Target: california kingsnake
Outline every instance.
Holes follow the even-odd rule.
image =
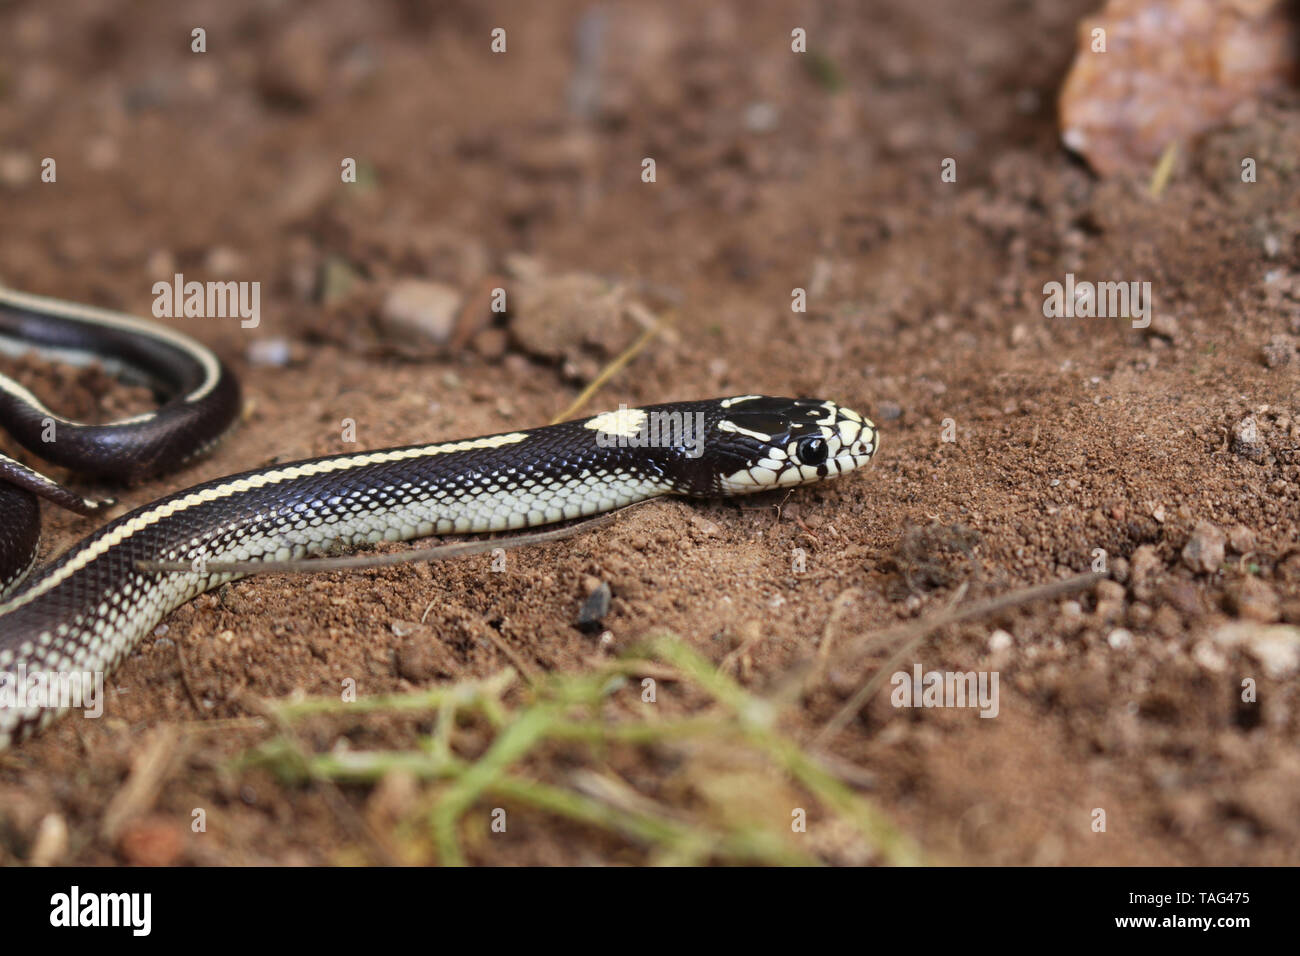
[[[346,545],[410,539],[434,534],[488,532],[536,526],[596,514],[659,495],[728,496],[823,480],[864,466],[878,448],[875,425],[831,401],[744,396],[625,409],[570,422],[478,438],[329,456],[258,469],[200,484],[137,508],[93,533],[17,588],[13,585],[36,551],[36,492],[84,512],[98,507],[0,455],[0,583],[13,593],[0,595],[0,681],[19,672],[91,677],[108,672],[174,608],[238,575],[202,571],[204,561],[299,557]],[[23,387],[0,375],[0,420],[21,444],[48,460],[102,477],[126,481],[178,466],[216,443],[239,413],[239,389],[232,375],[207,349],[180,334],[116,313],[0,290],[0,337],[61,356],[100,355],[159,383],[163,401],[157,411],[110,426],[84,426],[57,418]],[[0,748],[24,739],[66,708],[19,702],[0,707]],[[194,561],[189,572],[142,572],[139,561]],[[52,420],[55,441],[40,441]]]

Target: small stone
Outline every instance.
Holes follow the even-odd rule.
[[[440,671],[439,662],[429,640],[420,636],[410,636],[402,642],[397,651],[397,672],[403,678],[417,683],[427,681],[439,675]]]
[[[416,279],[402,279],[393,283],[386,296],[379,312],[380,326],[387,337],[398,344],[418,350],[421,345],[443,346],[450,340],[462,300],[461,292],[440,282]]]
[[[1281,617],[1281,604],[1277,593],[1265,582],[1254,576],[1247,576],[1232,584],[1228,589],[1226,602],[1228,610],[1240,618],[1267,624],[1276,622]]]
[[[1202,521],[1197,523],[1187,543],[1181,553],[1184,564],[1194,572],[1213,573],[1221,567],[1225,558],[1226,536],[1219,529],[1209,522]]]
[[[323,21],[306,20],[276,34],[270,53],[261,59],[256,79],[258,90],[265,102],[281,108],[300,110],[310,106],[328,90],[337,76],[331,68],[328,29]]]
[[[1120,628],[1112,631],[1107,638],[1107,642],[1112,649],[1121,650],[1129,648],[1132,644],[1132,635],[1128,630]]]
[[[1139,600],[1148,601],[1155,595],[1155,577],[1162,568],[1163,564],[1154,546],[1150,545],[1142,545],[1133,553],[1130,571],[1130,582],[1134,596]]]
[[[900,405],[891,401],[880,401],[876,407],[876,419],[883,422],[894,421],[899,419],[903,413]]]
[[[246,261],[243,255],[229,247],[217,246],[209,250],[205,258],[204,266],[207,272],[217,279],[230,279],[245,271],[246,267]]]
[[[1289,337],[1282,335],[1274,335],[1262,350],[1264,364],[1271,369],[1283,368],[1291,364],[1295,357],[1296,351],[1294,343]]]
[[[25,153],[14,150],[6,150],[0,153],[0,186],[11,188],[17,188],[37,179],[37,164],[32,157]]]
[[[292,348],[290,342],[281,336],[256,340],[249,345],[246,351],[246,358],[252,366],[280,368],[288,366],[292,359]]]
[[[1158,311],[1151,320],[1150,324],[1146,330],[1148,336],[1161,338],[1173,342],[1179,338],[1179,323],[1177,318],[1171,314]]]
[[[1243,525],[1239,524],[1229,529],[1227,533],[1227,541],[1229,546],[1235,553],[1243,555],[1250,553],[1255,550],[1255,536],[1252,530]]]
[[[1115,581],[1103,580],[1098,583],[1095,590],[1099,602],[1103,601],[1122,601],[1125,596],[1125,590],[1123,586]]]
[[[601,581],[595,587],[591,588],[578,617],[577,627],[585,632],[593,632],[600,629],[600,623],[609,611],[612,595],[611,588],[607,582]]]
[[[771,102],[761,101],[752,103],[744,110],[744,124],[749,131],[757,133],[766,133],[775,130],[779,123],[779,112]]]
[[[1014,642],[1013,636],[1008,632],[1002,629],[999,629],[992,632],[988,639],[988,650],[995,653],[1010,648]]]
[[[1200,590],[1190,581],[1176,580],[1167,583],[1159,589],[1159,594],[1168,606],[1174,608],[1184,619],[1196,620],[1204,616],[1206,609]]]
[[[1251,623],[1231,623],[1220,628],[1211,636],[1214,643],[1222,649],[1241,647],[1262,666],[1267,676],[1273,679],[1287,679],[1300,670],[1300,628],[1283,625],[1263,626]]]
[[[169,250],[159,248],[150,252],[145,262],[145,273],[151,276],[166,276],[169,280],[177,270],[175,257]]]
[[[1263,458],[1264,449],[1259,432],[1259,423],[1255,416],[1251,415],[1244,418],[1233,426],[1231,444],[1231,449],[1238,456],[1257,461]]]
[[[1168,605],[1162,605],[1154,614],[1151,623],[1156,632],[1165,637],[1172,638],[1179,636],[1182,632],[1183,628],[1182,620],[1178,612],[1172,607]]]
[[[1193,650],[1192,657],[1195,662],[1204,668],[1216,673],[1220,673],[1227,667],[1227,657],[1209,641],[1199,641]]]

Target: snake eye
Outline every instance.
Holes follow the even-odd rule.
[[[797,454],[802,465],[815,466],[822,464],[827,460],[828,452],[826,441],[820,437],[810,437],[799,441],[797,448]]]

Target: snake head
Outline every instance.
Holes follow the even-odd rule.
[[[663,481],[674,493],[702,497],[737,495],[814,482],[837,476],[868,464],[878,445],[876,425],[856,412],[826,400],[752,396],[620,409],[575,424],[596,433],[596,444],[605,449],[620,448],[621,453],[602,456],[606,466]]]
[[[722,412],[713,429],[711,446],[718,472],[718,492],[735,495],[809,483],[835,477],[868,464],[879,444],[876,425],[858,413],[829,400],[745,396],[721,401]]]

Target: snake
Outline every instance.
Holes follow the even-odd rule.
[[[32,571],[39,535],[38,496],[85,515],[103,512],[111,500],[84,497],[10,457],[0,456],[0,679],[43,673],[47,680],[100,681],[175,608],[243,574],[206,570],[207,562],[297,559],[385,541],[516,530],[591,516],[662,495],[719,498],[817,482],[866,466],[878,448],[878,428],[864,416],[831,400],[747,395],[631,407],[555,424],[473,438],[344,453],[267,466],[197,484],[142,505],[108,522],[38,571]],[[121,379],[149,384],[158,403],[152,411],[100,426],[62,419],[22,385],[0,374],[0,423],[20,445],[46,460],[102,481],[128,483],[169,471],[212,451],[240,417],[241,389],[231,370],[208,348],[180,332],[126,314],[0,288],[0,348],[75,362],[97,360]],[[32,736],[68,708],[66,701],[17,695],[0,704],[0,751]],[[142,570],[151,561],[185,562],[188,571]]]

